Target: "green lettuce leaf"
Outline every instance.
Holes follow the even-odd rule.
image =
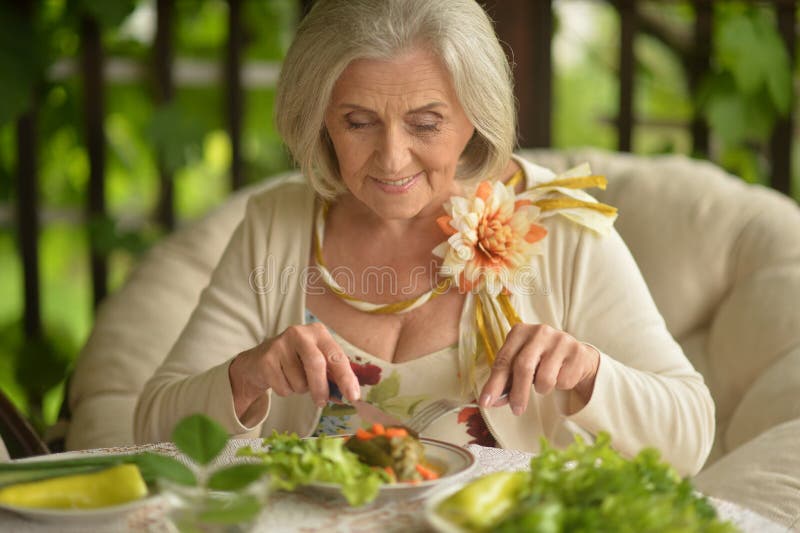
[[[471,486],[477,486],[483,478],[477,479],[438,505],[437,512],[444,517],[466,514],[480,506],[497,508],[502,510],[492,523],[460,522],[471,531],[558,533],[578,531],[605,532],[682,532],[730,533],[737,530],[730,524],[718,520],[714,509],[705,497],[694,491],[689,479],[682,479],[671,466],[661,460],[655,449],[645,449],[632,459],[626,459],[611,448],[609,434],[600,432],[594,444],[588,444],[579,438],[567,449],[557,450],[543,440],[540,453],[532,459],[530,471],[522,473],[527,477],[523,487],[514,486],[513,490],[468,492]],[[495,502],[484,501],[488,493],[494,494]]]
[[[251,448],[241,448],[236,455],[260,458],[266,466],[266,470],[271,475],[275,488],[292,491],[297,487],[315,482],[326,482],[338,484],[342,493],[350,505],[357,506],[370,502],[377,496],[380,486],[390,480],[384,471],[374,469],[360,462],[357,455],[344,448],[345,439],[321,436],[315,439],[301,439],[295,434],[280,434],[274,431],[271,437],[264,439],[264,445],[269,447],[269,451],[256,451]]]

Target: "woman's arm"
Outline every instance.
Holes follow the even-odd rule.
[[[270,408],[270,395],[288,396],[308,394],[317,406],[324,405],[329,395],[328,378],[332,379],[349,400],[358,399],[360,392],[357,379],[340,347],[321,324],[299,325],[302,303],[302,275],[308,251],[299,237],[305,229],[301,202],[307,201],[305,184],[286,192],[282,189],[253,197],[248,203],[244,219],[235,232],[196,308],[168,357],[145,386],[138,403],[135,415],[134,437],[139,442],[166,440],[177,422],[189,414],[202,412],[217,420],[234,436],[256,435]]]
[[[139,398],[134,419],[134,437],[138,443],[168,440],[173,427],[181,418],[196,412],[205,413],[224,425],[231,434],[242,435],[254,430],[267,413],[269,400],[266,396],[260,401],[258,413],[250,413],[247,425],[242,424],[235,412],[229,372],[229,366],[234,356],[260,343],[266,335],[264,327],[265,297],[250,286],[251,274],[265,256],[266,244],[259,241],[258,236],[264,237],[264,231],[259,228],[259,207],[257,197],[249,200],[243,221],[236,230],[187,324],[166,359],[146,384]]]
[[[511,385],[508,401],[514,414],[519,415],[525,411],[533,394],[548,395],[566,390],[565,401],[554,402],[561,415],[590,432],[609,431],[615,448],[631,456],[647,446],[654,446],[682,473],[696,473],[710,452],[714,431],[714,413],[713,402],[700,374],[695,371],[667,330],[630,252],[615,231],[603,238],[560,217],[555,217],[547,223],[550,231],[542,264],[542,290],[527,298],[564,330],[545,324],[519,324],[513,327],[498,353],[480,397],[483,406],[504,404],[493,400]]]
[[[565,329],[577,338],[598,348],[601,354],[591,399],[568,418],[593,433],[605,430],[612,435],[613,445],[622,452],[632,455],[647,446],[655,446],[682,474],[695,473],[702,467],[713,443],[715,426],[713,401],[701,375],[695,370],[667,329],[638,268],[627,247],[615,231],[604,238],[583,230],[571,261],[569,286],[565,288]]]

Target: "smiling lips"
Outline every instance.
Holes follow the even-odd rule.
[[[382,180],[374,177],[370,177],[378,186],[380,188],[386,192],[395,193],[404,192],[410,188],[423,173],[421,172],[409,177],[396,180]]]

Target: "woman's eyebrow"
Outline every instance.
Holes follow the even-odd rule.
[[[406,114],[412,114],[421,113],[435,109],[441,107],[446,108],[447,104],[443,102],[435,101],[422,106],[411,110]]]
[[[346,109],[374,113],[374,110],[355,104],[347,103],[343,103],[336,106],[341,109]]]
[[[438,101],[434,101],[409,111],[405,114],[414,114],[421,113],[438,108],[446,108],[448,104]],[[337,106],[338,108],[343,109],[373,113],[375,113],[374,110],[357,104],[349,103],[342,103]]]

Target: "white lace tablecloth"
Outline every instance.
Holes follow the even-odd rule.
[[[286,532],[381,532],[430,532],[424,517],[424,497],[420,499],[374,504],[358,508],[351,508],[338,499],[326,498],[309,494],[287,493],[272,494],[268,506],[253,531]],[[43,523],[0,510],[0,530],[19,533],[56,531],[66,533],[90,531],[127,532],[170,532],[174,530],[166,518],[167,506],[163,500],[159,500],[115,519],[88,524],[70,523]],[[468,449],[476,456],[477,467],[469,476],[475,476],[502,470],[520,470],[528,467],[532,455],[523,452],[470,445]],[[722,519],[730,521],[745,533],[784,533],[788,530],[755,513],[733,503],[711,498]],[[99,449],[71,453],[90,454],[107,454],[149,451],[166,454],[183,459],[171,443],[132,447]],[[222,464],[232,462],[237,448],[246,445],[259,446],[261,440],[239,440],[230,442],[218,460]],[[458,481],[466,481],[466,476]]]

